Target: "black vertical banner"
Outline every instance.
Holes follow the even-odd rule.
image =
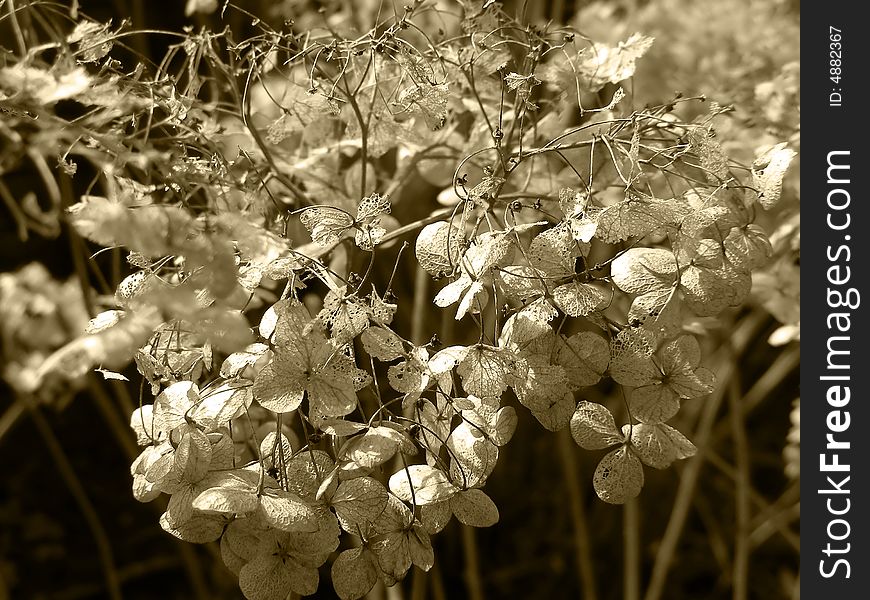
[[[859,15],[860,2],[811,2],[802,6],[801,76],[802,135],[800,164],[803,229],[801,259],[802,305],[801,426],[801,588],[804,599],[835,598],[839,600],[870,598],[870,534],[867,517],[870,510],[870,430],[864,430],[870,418],[867,390],[870,380],[868,313],[870,309],[870,216],[867,193],[870,170],[867,159],[867,99],[861,83],[867,77],[868,35],[864,21]]]

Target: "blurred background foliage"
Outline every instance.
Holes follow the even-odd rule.
[[[734,576],[748,578],[748,598],[797,598],[799,553],[799,259],[800,237],[798,166],[791,167],[780,205],[758,219],[773,240],[775,255],[755,280],[751,304],[720,316],[706,342],[705,363],[719,375],[720,386],[708,400],[687,403],[675,424],[697,443],[700,455],[667,471],[650,473],[638,502],[627,509],[598,502],[589,484],[599,453],[581,452],[567,434],[549,435],[523,410],[515,437],[486,488],[502,512],[498,526],[474,532],[455,523],[435,539],[436,566],[428,575],[418,571],[393,589],[375,588],[372,599],[483,598],[687,599],[732,597]],[[74,382],[49,380],[24,400],[21,392],[47,355],[81,332],[89,316],[80,288],[104,282],[113,288],[123,275],[108,259],[88,265],[91,251],[70,232],[45,180],[45,161],[8,161],[5,136],[0,147],[0,376],[0,598],[80,599],[105,597],[104,563],[110,559],[127,598],[238,598],[236,579],[224,571],[217,547],[185,545],[163,532],[156,523],[161,507],[136,503],[130,492],[129,465],[137,450],[127,422],[141,379],[133,368],[125,371],[133,383],[105,380],[93,373]],[[800,151],[799,2],[784,0],[626,0],[610,2],[504,1],[506,12],[525,10],[529,22],[566,21],[595,41],[614,43],[637,31],[657,38],[632,82],[635,104],[667,101],[676,89],[735,107],[716,129],[720,140],[734,157],[750,165],[758,147],[785,140]],[[76,7],[99,21],[131,19],[133,28],[182,32],[189,27],[231,28],[240,38],[251,29],[251,20],[229,11],[224,21],[207,0],[68,0],[45,5],[61,11]],[[336,24],[367,23],[378,8],[378,0],[248,0],[245,9],[280,23],[292,17],[299,28],[324,19]],[[438,187],[417,176],[394,201],[402,220],[437,209]],[[393,286],[396,297],[429,304],[433,290],[406,260]],[[160,62],[171,40],[158,34],[125,39],[131,50]],[[451,318],[431,309],[421,330],[458,335]],[[14,47],[9,19],[0,20],[0,47]],[[624,590],[625,569],[638,567],[639,591]],[[744,511],[747,531],[735,532],[738,511]],[[748,563],[749,573],[735,574],[735,565]],[[329,598],[330,586],[322,586],[318,597]]]

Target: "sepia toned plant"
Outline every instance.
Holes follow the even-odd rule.
[[[102,308],[83,334],[47,359],[41,374],[113,373],[133,359],[144,383],[131,423],[142,451],[130,468],[137,500],[169,496],[160,527],[193,544],[219,541],[221,555],[248,600],[315,594],[321,566],[330,561],[334,590],[344,600],[364,597],[378,581],[394,586],[413,566],[429,571],[436,559],[431,539],[453,519],[474,528],[496,525],[500,511],[483,489],[525,408],[549,431],[568,430],[580,448],[606,451],[590,482],[602,502],[622,504],[642,493],[645,465],[661,470],[696,453],[694,443],[669,424],[684,403],[701,402],[718,384],[703,362],[704,319],[745,303],[756,273],[773,253],[757,215],[776,206],[793,152],[784,141],[759,154],[749,168],[732,159],[715,134],[729,108],[691,96],[639,107],[627,81],[642,65],[654,39],[636,32],[615,45],[596,43],[569,27],[526,25],[493,1],[416,2],[399,12],[386,11],[364,32],[347,27],[275,28],[255,18],[252,35],[239,40],[231,30],[190,32],[159,65],[127,64],[113,56],[129,29],[78,18],[65,39],[0,67],[3,136],[14,141],[8,161],[38,159],[61,170],[55,208],[91,244],[125,250],[131,272],[110,295],[92,299]],[[395,297],[391,285],[400,261],[411,261],[441,286],[428,300],[477,339],[438,339],[435,331],[407,333],[410,300]],[[441,208],[415,207],[412,180],[439,181]],[[187,14],[242,10],[229,3],[189,1]],[[618,391],[611,406],[587,400],[592,387]],[[93,176],[87,192],[73,198],[70,181]],[[385,267],[386,285],[374,275]]]

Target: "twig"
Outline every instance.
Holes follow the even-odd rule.
[[[800,600],[800,577],[799,572],[795,578],[795,579],[790,597],[791,600]]]
[[[7,207],[15,222],[17,227],[18,236],[20,241],[25,242],[28,240],[28,232],[27,217],[17,203],[11,192],[5,184],[0,178],[0,196]]]
[[[701,490],[693,497],[693,504],[702,523],[707,533],[707,537],[711,553],[718,563],[720,573],[731,573],[731,553],[725,541],[725,536],[705,494]]]
[[[430,314],[430,301],[428,295],[428,286],[429,276],[418,264],[415,270],[414,291],[411,328],[411,341],[415,344],[424,344],[426,316]]]
[[[695,442],[698,449],[697,455],[688,462],[683,471],[670,517],[654,563],[648,588],[644,600],[661,600],[668,573],[672,564],[687,516],[692,503],[692,496],[705,460],[713,422],[721,405],[726,387],[720,386],[707,398],[695,436]],[[765,315],[755,313],[741,321],[733,335],[731,354],[739,357],[764,323]],[[719,381],[727,381],[736,369],[736,360],[725,361],[719,373]]]
[[[427,580],[427,576],[426,572],[416,568],[412,573],[411,584],[411,591],[410,596],[411,600],[425,600],[426,596]]]
[[[748,588],[748,577],[750,550],[749,538],[750,502],[749,490],[750,480],[750,465],[749,448],[740,400],[740,376],[735,372],[729,381],[728,394],[732,435],[735,445],[735,459],[737,475],[735,483],[735,497],[734,554],[732,574],[732,600],[747,600]]]
[[[125,453],[129,461],[133,461],[139,455],[139,450],[131,434],[132,430],[119,417],[111,398],[106,393],[99,381],[93,374],[88,377],[89,389],[93,398],[119,445]],[[206,600],[212,596],[207,584],[194,548],[190,544],[176,538],[172,538],[175,542],[181,556],[183,566],[195,600]],[[118,397],[122,410],[127,413],[133,413],[132,403],[127,390],[119,384],[115,389],[119,391]],[[165,501],[150,504],[159,516],[166,509]]]
[[[17,16],[17,11],[14,0],[6,0],[7,7],[21,58],[23,59],[27,54],[27,47]]]
[[[796,368],[800,365],[800,346],[794,346],[779,354],[777,358],[773,361],[763,375],[759,377],[743,398],[743,412],[744,416],[751,412],[763,401],[770,396],[774,389]],[[717,426],[711,439],[713,442],[721,440],[729,432],[729,425],[723,422]]]
[[[782,532],[786,525],[791,521],[800,519],[800,501],[796,503],[784,510],[779,512],[760,524],[749,534],[748,539],[750,548],[758,547],[768,539],[775,532]],[[798,536],[794,536],[794,541],[797,545],[796,549],[799,553],[800,546],[799,545],[800,541]]]
[[[90,283],[86,262],[82,252],[80,251],[82,247],[78,233],[72,225],[68,221],[66,225],[70,250],[72,257],[75,272],[80,285],[84,303],[89,317],[94,317],[97,313],[91,293],[92,289]],[[62,175],[60,184],[62,208],[64,210],[72,205],[73,192],[70,178]]]
[[[118,444],[124,451],[127,457],[131,461],[137,457],[139,452],[132,430],[127,423],[122,420],[112,401],[94,375],[89,373],[87,380],[90,394],[116,440]]]
[[[10,431],[24,413],[25,407],[22,401],[16,400],[0,417],[0,442],[9,430]]]
[[[591,558],[591,541],[589,535],[588,523],[579,475],[580,470],[573,442],[568,429],[563,429],[558,435],[559,450],[563,476],[567,490],[573,527],[575,554],[575,558],[577,562],[577,576],[583,600],[598,600],[596,575]]]
[[[624,569],[623,578],[624,584],[622,597],[626,600],[640,600],[640,535],[639,510],[637,498],[630,498],[623,506],[623,548]]]
[[[90,374],[88,383],[91,394],[98,408],[102,414],[119,445],[129,460],[133,462],[140,452],[125,421],[121,419],[115,408],[115,404],[119,404],[122,412],[126,414],[132,414],[134,406],[126,387],[122,385],[113,386],[117,393],[115,402],[106,393],[99,379]],[[173,537],[192,591],[195,600],[206,600],[212,596],[203,573],[194,547],[183,541]],[[150,504],[158,516],[162,514],[166,508],[166,500],[162,498]]]
[[[157,556],[118,568],[118,577],[120,581],[127,582],[154,574],[163,571],[171,571],[178,568],[177,560],[171,556]],[[81,586],[63,589],[65,590],[51,597],[55,600],[76,600],[98,596],[103,586],[88,584]]]
[[[193,597],[197,600],[207,600],[213,597],[211,593],[200,564],[195,548],[188,543],[177,538],[175,542],[184,563],[184,568],[193,592]]]
[[[441,572],[438,562],[436,562],[431,570],[428,580],[431,584],[431,589],[433,600],[447,600],[447,597]]]
[[[800,482],[796,481],[789,486],[780,496],[776,501],[769,505],[765,503],[754,517],[750,524],[750,528],[755,528],[774,517],[790,506],[799,501],[800,495]]]
[[[475,531],[471,526],[461,525],[462,537],[462,542],[465,558],[465,579],[467,592],[469,600],[484,600],[483,585],[481,579]]]
[[[364,597],[365,600],[386,600],[386,587],[381,579],[378,579],[373,587]]]
[[[403,591],[401,586],[397,585],[395,585],[386,588],[385,592],[385,596],[386,600],[404,600],[404,596]]]
[[[789,488],[774,505],[768,504],[764,497],[750,486],[749,491],[751,500],[756,505],[757,513],[751,528],[755,522],[760,524],[766,522],[775,527],[776,531],[799,553],[800,549],[799,536],[786,527],[782,523],[771,517],[777,513],[775,506],[779,504],[792,493]],[[729,478],[736,481],[737,475],[735,469],[711,449],[707,453],[707,458],[712,466],[718,469]],[[794,486],[795,498],[799,497],[799,486]]]
[[[113,600],[122,600],[121,585],[114,561],[113,553],[109,539],[96,511],[75,471],[67,459],[62,447],[44,416],[31,399],[26,399],[27,406],[35,424],[63,480],[76,503],[89,528],[97,546],[99,559],[104,573],[106,587],[109,597]]]

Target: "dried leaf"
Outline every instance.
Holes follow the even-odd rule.
[[[547,279],[555,279],[574,275],[575,269],[575,259],[583,255],[584,246],[574,241],[570,228],[563,223],[539,234],[533,238],[528,251],[528,257],[530,265],[539,271],[542,276]]]
[[[680,407],[680,400],[678,395],[671,386],[660,383],[635,388],[630,396],[629,405],[632,416],[642,423],[649,424],[663,423],[676,415]]]
[[[370,477],[358,477],[340,483],[330,502],[331,506],[335,509],[336,515],[341,526],[345,531],[355,534],[368,529],[369,524],[373,523],[381,514],[387,505],[388,499],[388,492],[381,483]]]
[[[453,515],[449,500],[438,502],[420,507],[420,520],[423,527],[431,536],[443,530],[449,522]]]
[[[644,463],[658,469],[663,469],[668,467],[676,460],[684,459],[695,455],[697,449],[688,439],[675,429],[665,424],[640,424],[631,426],[631,445],[632,449]]]
[[[490,527],[499,521],[499,514],[496,504],[480,489],[463,490],[449,499],[449,504],[453,513],[461,523],[474,527]]]
[[[575,404],[574,398],[572,393],[567,391],[563,394],[558,394],[548,399],[545,405],[538,405],[531,408],[532,415],[549,431],[559,431],[568,426]]]
[[[348,441],[344,451],[346,458],[363,468],[370,469],[384,463],[395,455],[399,448],[402,434],[388,427],[370,427],[363,435],[357,436]]]
[[[508,350],[481,344],[477,344],[469,349],[457,368],[457,373],[460,377],[464,388],[467,393],[480,397],[499,397],[511,383],[515,369],[516,357]]]
[[[578,55],[579,63],[576,67],[579,81],[588,92],[596,92],[609,83],[617,83],[631,77],[634,73],[636,66],[636,61],[646,53],[653,44],[653,38],[635,33],[626,40],[621,42],[615,47],[599,44],[594,45],[591,49],[584,49]]]
[[[287,476],[288,490],[303,499],[314,502],[320,484],[333,469],[334,465],[332,458],[325,452],[318,450],[305,450],[298,453],[287,463]]]
[[[554,300],[559,308],[568,315],[574,317],[585,316],[599,308],[606,300],[606,296],[599,288],[589,284],[573,281],[573,282],[556,287],[553,293]]]
[[[300,214],[300,220],[309,232],[313,241],[319,245],[326,246],[338,242],[345,233],[352,229],[354,222],[353,217],[345,211],[332,207],[315,207],[306,210]]]
[[[316,569],[302,565],[292,556],[283,556],[279,545],[274,553],[271,549],[262,551],[249,562],[241,568],[239,575],[239,585],[247,600],[273,600],[277,598],[285,598],[292,592],[303,595],[309,595],[316,592],[319,582],[319,576]]]
[[[254,343],[245,348],[244,350],[230,354],[223,362],[220,371],[220,375],[227,379],[244,376],[248,368],[256,364],[264,355],[268,349],[267,344],[258,343]]]
[[[362,332],[361,341],[364,348],[368,354],[382,361],[388,362],[404,356],[405,354],[401,338],[396,334],[392,330],[380,327],[371,327]]]
[[[482,433],[467,422],[463,422],[454,429],[447,441],[447,445],[450,451],[451,460],[450,465],[450,480],[456,485],[463,489],[482,486],[495,467],[497,462],[499,453],[498,448],[490,441],[485,438]]]
[[[184,482],[195,483],[201,480],[208,474],[212,456],[212,447],[206,435],[194,427],[186,427],[174,455],[174,467],[179,473]]]
[[[193,507],[200,511],[212,513],[232,515],[245,515],[253,512],[258,508],[259,502],[254,488],[247,488],[223,486],[209,488],[200,493],[193,501]]]
[[[556,362],[563,367],[569,389],[573,391],[582,387],[591,386],[598,382],[607,369],[610,359],[610,348],[606,338],[591,332],[582,332],[573,335],[559,344]]]
[[[497,446],[502,446],[507,444],[510,440],[515,432],[518,420],[515,409],[511,406],[506,406],[499,409],[496,413],[490,420],[488,424],[488,432],[493,443]]]
[[[616,426],[613,416],[607,408],[602,405],[582,400],[578,405],[571,419],[570,427],[572,436],[578,445],[587,450],[598,450],[625,442],[624,437]]]
[[[464,236],[461,229],[444,221],[440,221],[428,225],[421,231],[417,238],[415,249],[417,259],[421,267],[428,273],[434,277],[442,277],[450,274],[458,267],[462,253],[462,245],[464,241]]]
[[[611,359],[609,370],[611,377],[619,383],[629,386],[639,386],[648,385],[661,381],[662,374],[652,359],[656,345],[653,333],[640,328],[626,328],[618,334],[611,346]]]
[[[260,513],[269,526],[282,531],[293,532],[313,532],[318,530],[317,517],[313,510],[295,494],[278,489],[265,489],[260,498]]]
[[[412,502],[421,506],[438,502],[448,499],[458,491],[444,472],[439,469],[426,465],[410,465],[405,469],[399,470],[390,477],[389,484],[390,491],[405,502]]]
[[[243,410],[252,404],[253,396],[250,383],[246,381],[236,382],[228,381],[210,390],[191,413],[191,417],[194,421],[203,426],[210,432],[224,426],[232,419],[239,415]]]
[[[780,200],[782,188],[782,182],[786,171],[797,153],[787,147],[787,144],[783,142],[774,146],[761,155],[753,162],[752,171],[754,184],[758,189],[758,201],[765,209],[769,210],[775,206]]]
[[[365,547],[358,547],[341,552],[331,567],[331,578],[336,592],[341,600],[357,600],[369,593],[379,579],[379,571],[377,557]]]
[[[593,475],[593,485],[597,495],[601,500],[613,504],[622,504],[639,494],[644,482],[644,476],[640,460],[626,445],[608,453],[599,463]]]
[[[663,200],[646,198],[635,196],[629,196],[625,200],[603,209],[598,215],[595,236],[606,243],[616,243],[634,237],[642,238],[667,225],[676,224],[685,213],[686,207],[682,202],[676,199]]]

